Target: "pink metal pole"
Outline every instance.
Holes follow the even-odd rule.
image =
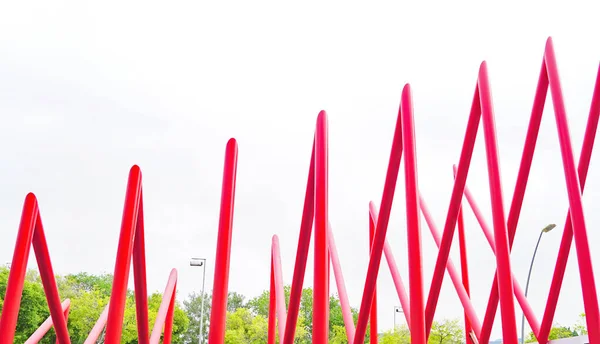
[[[481,102],[484,132],[492,208],[492,214],[494,226],[494,235],[496,239],[496,259],[502,321],[503,341],[507,344],[518,344],[518,339],[515,315],[513,286],[511,272],[510,251],[507,227],[504,208],[500,175],[499,158],[491,91],[489,85],[487,66],[484,61],[480,67],[478,84]]]
[[[562,91],[552,40],[550,37],[546,44],[545,59],[556,120],[562,156],[570,208],[571,218],[580,274],[588,331],[590,342],[600,342],[600,314],[598,306],[598,300],[592,263],[582,202],[580,182],[576,167]]]
[[[375,286],[375,289],[371,308],[370,321],[370,344],[378,344],[378,335],[377,312],[377,290]],[[369,255],[372,251],[372,247],[374,239],[375,229],[375,220],[371,217],[369,211]]]
[[[315,146],[313,140],[313,146],[311,152],[311,157],[304,203],[303,213],[301,222],[293,280],[290,292],[290,298],[288,306],[288,310],[284,340],[284,344],[293,344],[302,294],[303,285],[308,255],[314,217],[314,158]]]
[[[403,282],[401,277],[395,260],[390,246],[386,238],[384,245],[384,252],[390,271],[403,311],[407,324],[410,330],[410,312],[409,299]],[[378,212],[374,203],[370,201],[369,208],[370,218],[374,223],[376,228],[378,217]]]
[[[573,231],[570,212],[568,213],[557,259],[556,267],[554,273],[544,314],[540,328],[538,339],[541,343],[547,342],[549,333],[551,328],[564,275],[570,251],[573,235]],[[578,170],[581,186],[582,194],[585,187],[587,176],[600,116],[600,67],[597,74],[590,110],[579,161]]]
[[[366,329],[372,302],[372,296],[374,292],[381,259],[394,196],[402,153],[403,147],[402,139],[401,106],[399,110],[395,129],[382,198],[381,202],[379,218],[377,222],[374,241],[371,254],[358,318],[354,340],[354,344],[363,344],[365,339]]]
[[[2,312],[0,319],[0,338],[7,343],[13,342],[26,272],[28,259],[32,245],[33,245],[46,297],[58,340],[64,344],[70,343],[67,327],[62,308],[54,274],[51,263],[47,244],[35,194],[29,193],[25,199],[23,210],[7,284]]]
[[[208,339],[208,344],[221,344],[224,342],[226,319],[231,248],[232,228],[234,211],[235,189],[238,150],[236,140],[232,138],[228,141],[226,149],[224,168],[222,190],[217,248],[215,262],[215,268],[210,325],[210,329]]]
[[[271,264],[270,283],[269,302],[268,325],[268,344],[276,344],[276,334],[277,314],[277,301],[275,281],[274,262],[272,251],[271,253]]]
[[[318,116],[316,129],[315,152],[315,233],[314,284],[313,307],[313,334],[312,341],[316,344],[327,344],[329,339],[329,307],[328,274],[329,263],[327,234],[328,226],[328,157],[327,116],[325,111],[321,111]]]
[[[141,172],[138,166],[133,166],[130,171],[126,194],[120,235],[115,266],[112,290],[110,299],[105,340],[105,344],[119,344],[121,341],[122,327],[130,267],[134,245],[134,240],[140,202],[142,185],[141,178]],[[144,340],[142,336],[138,336],[139,340]],[[140,311],[147,312],[147,308]]]
[[[466,314],[472,325],[476,337],[479,338],[481,329],[481,324],[477,316],[468,294],[462,282],[461,277],[456,269],[452,259],[448,258],[446,265],[446,267],[460,299]],[[438,247],[440,246],[442,240],[425,201],[420,194],[420,206],[421,210],[435,242]],[[428,321],[434,320],[432,319]]]
[[[102,333],[106,324],[108,316],[108,312],[109,306],[107,305],[104,309],[100,316],[98,320],[90,332],[87,338],[84,343],[85,344],[96,344],[98,339]]]
[[[340,303],[342,310],[342,314],[347,336],[348,343],[353,343],[355,334],[355,329],[354,322],[344,280],[342,271],[332,230],[331,231],[331,226],[328,226],[328,238],[330,257],[333,269],[337,287]]]
[[[275,234],[272,238],[272,252],[273,266],[275,285],[276,300],[277,316],[278,327],[279,333],[279,340],[281,344],[283,341],[283,333],[285,333],[285,324],[287,315],[286,312],[286,306],[282,271],[281,258],[278,238]]]
[[[161,336],[163,332],[163,328],[165,328],[165,339],[164,343],[168,344],[166,340],[167,335],[170,334],[166,327],[168,327],[166,323],[169,312],[173,310],[170,307],[174,300],[177,281],[178,274],[176,269],[172,269],[170,273],[169,279],[164,291],[162,301],[159,307],[154,325],[149,341],[150,344],[157,344],[160,342]]]
[[[53,326],[52,316],[49,316],[31,336],[26,340],[24,344],[36,344],[43,339],[43,338],[47,333]],[[67,317],[70,305],[70,300],[66,299],[61,305],[65,320]],[[59,342],[57,338],[57,343]]]
[[[409,275],[410,305],[411,307],[411,343],[418,344],[426,344],[427,340],[426,330],[422,262],[421,232],[420,225],[418,186],[417,170],[416,147],[414,132],[412,97],[409,84],[404,87],[402,95],[401,116],[402,116],[403,142],[405,158],[406,217],[407,215],[408,249]]]
[[[460,208],[461,200],[469,169],[481,116],[481,110],[479,93],[479,89],[476,88],[473,99],[460,157],[459,171],[456,176],[441,241],[438,245],[439,249],[426,307],[426,334],[429,336],[444,276],[444,271],[446,268],[449,257],[452,241]],[[466,292],[460,299],[468,298]],[[456,286],[457,281],[456,277],[452,279]]]

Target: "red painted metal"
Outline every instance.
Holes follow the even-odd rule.
[[[231,139],[227,142],[224,167],[218,237],[215,264],[215,271],[213,289],[210,325],[208,340],[208,344],[221,344],[224,342],[226,319],[229,275],[232,231],[234,208],[236,178],[238,149],[236,139]]]
[[[376,289],[374,294],[371,308],[370,321],[370,344],[378,344],[378,340],[377,311],[377,294]],[[374,238],[375,230],[375,219],[371,216],[369,210],[369,253],[373,252],[372,251],[372,246]]]
[[[313,301],[313,328],[312,341],[316,344],[327,344],[329,339],[329,271],[328,242],[327,240],[328,234],[328,157],[327,116],[325,111],[321,111],[318,115],[315,139],[315,242]]]
[[[42,340],[47,333],[53,326],[52,318],[50,315],[42,324],[25,342],[25,344],[35,344]],[[61,303],[65,321],[69,320],[68,319],[68,315],[70,310],[70,301],[71,300],[67,299]],[[57,338],[57,344],[59,341]]]
[[[515,187],[507,216],[504,208],[493,106],[486,62],[481,63],[471,108],[443,230],[440,234],[419,190],[412,102],[409,84],[403,87],[379,214],[371,201],[369,208],[369,263],[356,328],[353,319],[328,212],[328,133],[327,116],[323,110],[318,116],[310,164],[288,311],[286,311],[281,260],[278,238],[272,237],[268,343],[274,344],[278,333],[280,343],[293,344],[314,221],[314,255],[313,343],[326,344],[329,338],[330,265],[333,270],[341,305],[348,343],[364,344],[367,325],[371,330],[371,343],[377,343],[377,279],[382,257],[384,253],[411,333],[411,343],[426,344],[436,310],[445,272],[449,274],[463,307],[467,342],[488,343],[498,307],[500,303],[503,342],[517,344],[514,297],[518,301],[539,343],[547,343],[573,239],[577,256],[590,343],[600,343],[600,313],[582,201],[582,197],[600,116],[600,72],[599,68],[579,163],[576,167],[552,39],[548,39],[543,60]],[[547,303],[541,325],[511,270],[510,254],[521,212],[548,89],[551,91],[569,201],[569,209]],[[140,168],[133,165],[128,181],[110,301],[86,340],[86,344],[95,343],[106,325],[105,343],[120,343],[128,281],[132,260],[135,286],[136,317],[140,343],[158,343],[162,334],[166,344],[171,342],[177,280],[176,269],[171,272],[153,330],[149,337],[142,185]],[[59,343],[70,343],[67,327],[69,304],[68,299],[61,305],[36,198],[30,193],[25,201],[0,321],[0,339],[8,343],[13,341],[29,253],[33,245],[51,315],[26,343],[36,343],[54,325]],[[223,180],[209,338],[209,344],[224,343],[237,163],[237,142],[232,138],[227,144]],[[470,299],[469,269],[462,201],[465,196],[496,258],[496,270],[483,322],[479,320]],[[405,155],[405,192],[408,246],[409,293],[405,287],[386,237],[402,154]],[[466,183],[480,121],[484,134],[493,226],[488,225]],[[424,289],[421,240],[420,212],[424,218],[439,249],[427,299]],[[449,256],[456,227],[458,229],[461,269],[460,275]]]
[[[173,318],[175,306],[177,279],[177,270],[173,269],[170,274],[167,285],[165,289],[161,303],[159,307],[153,329],[149,340],[150,344],[159,344],[164,327],[164,333],[163,344],[170,344],[172,335]]]
[[[49,308],[57,337],[60,343],[65,344],[70,343],[66,320],[64,315],[52,266],[36,197],[32,192],[26,196],[22,213],[21,220],[5,294],[0,323],[0,336],[3,342],[9,343],[13,342],[16,328],[19,309],[31,246],[33,246]]]

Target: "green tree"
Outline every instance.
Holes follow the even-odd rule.
[[[23,343],[39,326],[47,318],[49,314],[48,308],[44,291],[42,285],[36,279],[36,273],[28,273],[24,282],[21,300],[21,305],[18,316],[18,320],[16,328],[14,342],[19,343]],[[0,294],[3,300],[6,292],[9,271],[8,267],[0,267]],[[0,307],[0,312],[3,310]]]
[[[586,325],[586,318],[585,313],[583,313],[579,315],[579,318],[574,328],[578,335],[587,335],[588,333]]]
[[[183,303],[184,310],[186,315],[189,320],[189,325],[187,330],[183,337],[183,343],[189,344],[198,343],[202,305],[202,298],[204,298],[204,315],[202,323],[203,331],[203,336],[202,343],[207,343],[207,336],[209,328],[209,322],[211,306],[211,295],[207,293],[203,294],[205,295],[192,293]]]
[[[402,326],[396,327],[396,329],[387,331],[382,334],[379,341],[380,344],[410,344],[410,332],[407,326],[406,325]]]
[[[440,322],[433,321],[432,326],[428,341],[429,344],[457,344],[462,343],[465,337],[464,334],[463,329],[458,319],[446,319]]]
[[[549,334],[549,340],[559,339],[573,337],[578,335],[577,331],[574,330],[569,327],[563,326],[556,326],[551,329],[551,330]],[[534,335],[533,332],[530,332],[527,338],[526,343],[537,342],[537,340]]]
[[[225,344],[261,344],[267,342],[267,333],[268,323],[267,319],[260,315],[253,315],[249,309],[243,308],[239,308],[234,312],[228,312],[227,319],[225,337]]]

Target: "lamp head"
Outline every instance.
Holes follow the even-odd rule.
[[[555,228],[556,226],[556,224],[550,224],[548,225],[541,230],[545,233],[549,232]]]
[[[205,259],[201,258],[192,258],[190,261],[190,266],[198,266],[200,267],[204,266]]]

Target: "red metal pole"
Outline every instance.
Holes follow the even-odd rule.
[[[137,219],[134,231],[133,258],[133,264],[136,310],[136,316],[138,332],[138,340],[139,344],[147,344],[149,336],[148,301],[146,274],[145,245],[145,237],[143,209],[143,192],[140,186],[139,206],[137,215]]]
[[[600,342],[600,315],[595,281],[590,252],[581,194],[580,182],[575,163],[565,107],[557,65],[551,37],[547,42],[544,60],[547,68],[549,83],[551,92],[560,144],[570,208],[571,218],[580,274],[589,340],[595,343]]]
[[[116,261],[114,273],[112,290],[110,299],[105,339],[105,344],[119,344],[121,341],[122,325],[126,300],[126,296],[133,248],[136,225],[141,195],[141,172],[138,166],[133,166],[130,171],[127,188]],[[147,312],[147,308],[141,311]]]
[[[481,324],[477,316],[474,308],[470,300],[469,296],[462,283],[461,277],[456,269],[452,259],[449,258],[447,262],[446,267],[465,311],[468,317],[477,338],[479,338],[481,329]],[[435,242],[438,247],[441,245],[441,241],[438,229],[434,222],[424,199],[420,195],[420,206],[421,210]],[[428,321],[432,321],[432,319]]]
[[[503,336],[503,342],[507,344],[518,344],[518,338],[515,315],[514,298],[510,258],[510,249],[504,208],[500,175],[500,168],[491,91],[489,85],[488,75],[486,62],[482,62],[480,70],[478,83],[481,102],[484,132],[492,208],[492,214],[494,226],[494,235],[496,239],[496,255],[498,283],[499,289]]]
[[[228,141],[226,149],[224,168],[222,190],[217,248],[215,262],[215,268],[210,325],[210,329],[208,339],[208,344],[220,344],[224,343],[227,306],[231,245],[233,217],[234,213],[235,187],[238,150],[236,140],[232,138]]]
[[[468,265],[466,245],[465,228],[463,214],[461,204],[461,209],[458,216],[458,224],[459,246],[460,251],[461,271],[461,275],[463,284],[466,292],[469,297],[470,295],[469,276],[468,269]],[[470,343],[470,335],[472,328],[468,319],[467,311],[464,312],[465,333],[466,339],[465,343]]]
[[[341,266],[337,252],[337,250],[331,226],[328,226],[328,239],[331,264],[333,267],[334,275],[336,282],[341,307],[342,311],[342,315],[347,335],[348,343],[352,343],[355,335],[355,329],[354,322],[342,272]]]
[[[43,338],[47,333],[53,326],[52,316],[49,316],[31,336],[26,340],[24,344],[36,344],[43,339]],[[67,321],[69,312],[70,304],[70,300],[66,299],[61,305],[63,312],[65,321],[66,319]],[[57,344],[60,342],[57,338]]]
[[[314,215],[314,160],[315,146],[313,140],[308,178],[305,196],[303,212],[300,229],[293,279],[290,292],[290,298],[288,306],[288,310],[284,340],[284,344],[293,344],[302,294],[303,285],[313,225]]]
[[[378,344],[378,335],[377,312],[377,289],[375,286],[375,291],[373,297],[370,316],[370,344]],[[372,247],[374,240],[375,228],[376,224],[374,219],[369,212],[369,255],[372,251]]]
[[[275,282],[274,270],[273,255],[271,251],[271,264],[270,283],[269,302],[268,325],[268,344],[276,344],[276,326],[277,322],[276,318],[277,306],[277,300]]]
[[[404,88],[402,96],[401,115],[402,117],[403,141],[405,160],[406,216],[407,216],[409,279],[410,300],[411,312],[411,343],[418,344],[426,344],[427,340],[426,330],[422,262],[422,254],[418,187],[416,145],[414,134],[413,111],[410,87],[408,83]]]
[[[401,106],[399,110],[395,129],[382,198],[381,202],[379,218],[376,224],[375,236],[371,254],[359,313],[358,318],[355,335],[354,344],[363,344],[365,339],[365,335],[374,292],[381,259],[394,196],[399,169],[403,147],[402,137]]]
[[[325,111],[320,111],[317,121],[315,147],[315,233],[314,284],[313,307],[313,334],[312,341],[316,344],[327,344],[329,339],[329,303],[328,280],[328,271],[329,265],[327,233],[328,225],[328,157],[327,116]]]
[[[444,276],[444,271],[446,268],[449,257],[452,241],[457,220],[464,188],[468,174],[469,169],[481,116],[481,110],[479,92],[477,87],[475,90],[460,157],[459,164],[460,169],[456,176],[441,241],[438,245],[439,249],[426,307],[426,335],[429,336]],[[456,276],[453,281],[457,287],[458,280]],[[465,292],[461,299],[468,298],[468,297]]]
[[[172,338],[174,318],[174,314],[176,297],[176,293],[177,283],[175,284],[173,292],[169,306],[165,323],[163,340],[163,344],[171,344]]]
[[[282,271],[281,258],[280,253],[279,242],[278,238],[275,234],[272,238],[272,258],[274,275],[275,285],[276,303],[277,313],[277,317],[279,336],[279,342],[282,343],[283,341],[283,333],[285,333],[285,323],[287,315],[286,312],[286,306]]]
[[[570,212],[568,212],[556,264],[547,302],[538,337],[539,342],[543,343],[547,342],[555,313],[558,299],[570,251],[573,235],[573,231]],[[589,115],[579,160],[578,169],[582,193],[585,187],[587,176],[600,116],[600,67],[597,74]]]
[[[90,332],[87,338],[84,343],[85,344],[96,344],[98,339],[102,333],[106,324],[108,316],[108,310],[109,306],[107,305],[104,309],[100,316],[98,320]]]

